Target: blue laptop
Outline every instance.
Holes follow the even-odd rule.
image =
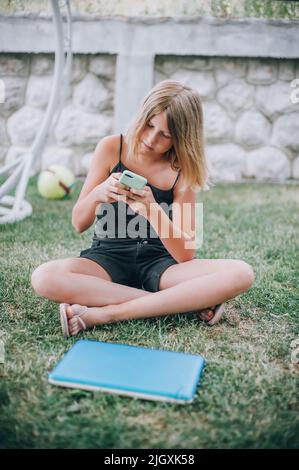
[[[142,347],[89,340],[78,340],[62,358],[50,374],[48,379],[50,384],[87,390],[97,390],[145,399],[184,403],[192,403],[205,363],[204,358],[200,355],[189,354],[171,351],[152,349]]]

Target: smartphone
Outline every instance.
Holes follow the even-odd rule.
[[[128,170],[124,170],[119,180],[119,182],[125,185],[135,189],[143,189],[147,183],[147,179],[133,172]]]

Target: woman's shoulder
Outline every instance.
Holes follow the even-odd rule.
[[[120,135],[109,135],[102,138],[97,145],[97,149],[103,149],[107,151],[107,153],[112,153],[116,150],[118,150],[120,143]]]
[[[106,136],[99,141],[96,147],[95,153],[97,157],[97,161],[102,165],[106,165],[109,172],[115,166],[119,158],[120,139],[120,135],[110,135]]]

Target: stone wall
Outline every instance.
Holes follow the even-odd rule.
[[[64,106],[56,126],[50,132],[45,150],[34,171],[38,171],[54,163],[60,163],[70,168],[78,175],[86,173],[86,165],[96,145],[101,138],[113,132],[113,109],[115,78],[115,56],[109,55],[76,55],[73,59],[73,68],[70,86],[66,91]],[[0,54],[0,78],[5,82],[5,102],[0,105],[0,161],[10,162],[20,155],[26,153],[33,141],[45,112],[49,98],[54,68],[54,56],[47,54]]]
[[[248,177],[258,180],[276,180],[299,179],[299,79],[297,87],[297,104],[291,102],[291,94],[295,90],[290,86],[296,76],[299,77],[299,61],[293,60],[259,59],[202,58],[186,57],[182,58],[172,57],[165,58],[161,56],[156,59],[156,82],[168,78],[178,80],[196,89],[202,96],[204,108],[206,146],[211,175],[215,180],[238,181]]]
[[[205,123],[206,149],[212,178],[216,181],[240,181],[244,179],[284,181],[299,178],[299,104],[291,103],[291,83],[299,73],[299,60],[170,56],[157,56],[155,60],[155,82],[168,78],[175,79],[187,84],[198,90],[203,99]],[[65,104],[56,127],[50,133],[46,148],[35,171],[57,162],[72,168],[77,175],[86,174],[91,155],[97,143],[103,136],[113,133],[113,122],[116,56],[100,54],[75,54],[71,84],[67,91]],[[28,150],[36,134],[47,106],[53,73],[53,54],[0,54],[0,78],[5,82],[6,100],[0,106],[0,161],[10,161]]]

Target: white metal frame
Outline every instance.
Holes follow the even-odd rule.
[[[55,54],[54,77],[47,109],[41,125],[28,153],[19,157],[14,161],[5,165],[0,170],[0,176],[10,174],[6,180],[0,187],[0,224],[11,223],[19,221],[31,215],[32,211],[32,206],[25,198],[26,191],[31,171],[37,158],[42,154],[51,126],[55,127],[58,121],[63,105],[67,87],[69,83],[72,65],[72,28],[71,19],[70,0],[51,0],[51,4],[53,15],[53,21],[55,29]],[[64,36],[63,28],[62,13],[64,8],[66,9],[67,27],[66,35]],[[13,196],[7,194],[15,188],[15,195]]]

